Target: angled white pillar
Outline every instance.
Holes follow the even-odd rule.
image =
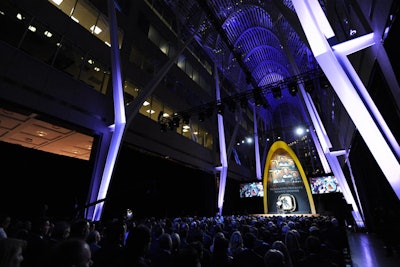
[[[360,37],[334,47],[329,46],[328,39],[334,37],[334,33],[322,9],[317,0],[293,0],[293,4],[315,57],[342,103],[364,140],[388,181],[392,187],[398,198],[400,198],[400,165],[397,157],[399,153],[399,147],[388,128],[371,99],[366,94],[367,91],[351,64],[347,58],[347,53],[361,50],[370,45],[374,45],[373,36],[369,35]],[[365,107],[364,100],[369,107]]]
[[[257,180],[262,180],[261,164],[260,159],[259,144],[258,131],[257,118],[256,105],[253,105],[253,114],[254,140],[255,156],[256,172],[256,176]]]
[[[217,114],[218,124],[218,134],[219,138],[220,156],[221,166],[215,170],[220,171],[220,175],[218,193],[218,201],[217,205],[219,210],[218,212],[220,216],[222,214],[226,183],[227,176],[228,164],[226,149],[226,145],[224,127],[223,115],[219,113]],[[216,65],[214,65],[215,88],[216,92],[216,97],[217,103],[221,103],[220,91],[219,80],[218,69]]]
[[[113,0],[108,0],[108,11],[110,18],[110,31],[112,74],[113,90],[114,110],[114,124],[110,126],[110,130],[112,133],[106,159],[97,194],[97,204],[95,204],[94,211],[92,208],[91,220],[96,221],[100,220],[104,204],[104,200],[106,197],[117,157],[123,136],[126,123],[122,81],[121,74],[120,61],[119,46],[117,32],[117,25],[114,2]],[[100,168],[97,163],[95,168]],[[104,142],[102,145],[106,145]]]
[[[364,228],[364,220],[363,220],[347,182],[344,174],[337,159],[338,153],[331,153],[330,149],[332,148],[330,140],[327,134],[319,115],[309,94],[305,92],[304,86],[301,84],[299,84],[300,90],[309,113],[316,133],[310,131],[312,136],[316,147],[323,151],[324,155],[321,159],[323,159],[322,164],[324,168],[325,173],[329,173],[332,171],[335,176],[338,180],[343,192],[343,195],[347,203],[352,205],[353,213],[352,211],[353,218],[359,228]],[[320,142],[317,140],[323,140]]]

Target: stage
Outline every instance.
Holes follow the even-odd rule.
[[[250,216],[254,216],[271,217],[317,217],[321,215],[319,214],[308,214],[290,213],[277,213],[273,214],[250,214]]]

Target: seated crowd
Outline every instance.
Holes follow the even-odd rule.
[[[285,216],[239,215],[221,216],[217,215],[212,217],[189,216],[172,218],[117,218],[107,221],[92,222],[82,218],[70,220],[54,220],[45,216],[35,219],[23,221],[5,216],[1,219],[8,218],[8,223],[0,226],[4,233],[0,238],[0,267],[38,267],[73,267],[118,267],[122,266],[163,267],[181,266],[190,267],[214,267],[221,266],[244,267],[263,267],[346,266],[348,259],[344,251],[348,250],[346,230],[335,217],[322,215],[316,216]]]

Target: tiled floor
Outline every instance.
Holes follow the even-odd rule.
[[[352,262],[352,267],[400,267],[400,255],[395,251],[392,256],[388,257],[386,254],[385,248],[382,240],[373,234],[358,232],[348,232],[348,241],[349,243]]]

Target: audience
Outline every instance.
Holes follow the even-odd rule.
[[[90,267],[93,263],[91,257],[91,253],[90,248],[86,241],[80,238],[73,237],[61,241],[52,248],[50,256],[50,265],[48,266],[55,267]]]
[[[336,219],[332,216],[280,216],[233,215],[229,216],[200,217],[154,218],[115,218],[108,221],[91,222],[83,218],[55,219],[44,216],[34,219],[15,220],[15,226],[10,220],[0,228],[4,233],[0,239],[0,266],[15,267],[88,267],[170,267],[174,266],[197,267],[217,267],[221,266],[244,267],[277,267],[344,266],[343,250],[347,248],[345,229],[340,228]],[[3,221],[7,216],[3,216]]]
[[[238,230],[236,230],[231,234],[229,242],[229,246],[228,250],[230,255],[232,258],[236,258],[238,255],[243,249],[244,248],[242,235],[240,231]]]
[[[90,247],[92,255],[94,255],[101,247],[99,243],[100,243],[101,239],[101,235],[99,231],[95,229],[93,230],[91,230],[86,240]]]
[[[146,224],[140,224],[133,228],[130,232],[127,238],[123,256],[122,255],[123,265],[121,266],[140,267],[151,267],[151,261],[148,257],[148,254],[151,243],[151,230]]]
[[[284,259],[285,263],[284,266],[287,267],[292,267],[294,266],[292,260],[290,253],[285,243],[281,240],[278,240],[274,241],[271,247],[273,249],[279,250],[284,255]]]
[[[168,233],[163,233],[159,238],[157,244],[158,244],[157,253],[153,254],[153,256],[151,260],[151,266],[154,267],[172,267],[173,254],[172,253],[172,239],[170,234]]]
[[[339,266],[335,263],[334,263],[332,258],[324,252],[321,242],[319,237],[315,235],[310,235],[306,238],[305,245],[305,256],[303,259],[299,260],[298,265],[300,267],[322,267],[320,266],[329,267]]]
[[[27,246],[23,264],[24,266],[35,267],[40,267],[44,266],[48,264],[49,254],[51,248],[54,244],[50,240],[49,231],[51,227],[51,219],[45,216],[41,216],[32,220],[32,227],[27,237]]]
[[[117,219],[119,220],[114,220],[105,223],[103,232],[104,236],[99,243],[100,248],[95,251],[93,255],[94,267],[100,267],[117,266],[122,259],[124,255],[124,247],[129,244],[125,244],[126,223],[124,221]],[[87,241],[87,237],[85,240]]]
[[[260,267],[264,266],[263,257],[255,252],[254,249],[256,242],[257,238],[255,234],[251,232],[246,232],[243,237],[244,247],[244,249],[239,253],[235,259],[233,259],[235,266],[242,267]]]
[[[275,249],[269,249],[265,254],[263,258],[265,267],[285,267],[285,257],[283,253],[279,250]]]

